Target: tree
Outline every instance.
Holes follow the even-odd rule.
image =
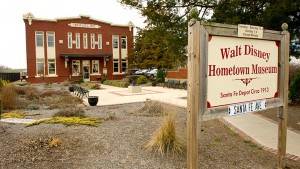
[[[3,65],[0,65],[0,72],[3,70],[7,70],[12,69],[8,67]]]
[[[290,55],[299,58],[300,54],[299,36],[300,36],[300,0],[262,0],[264,1],[252,0],[247,1],[245,0],[222,0],[215,6],[213,15],[210,21],[214,22],[232,24],[238,24],[238,23],[255,25],[264,27],[266,29],[282,31],[281,27],[282,23],[287,23],[289,26],[289,31],[291,35]]]
[[[199,12],[193,14],[199,15],[200,13],[199,20],[209,14],[209,9],[211,8],[214,1],[204,0],[205,1],[195,0],[191,1],[185,0],[135,0],[120,0],[121,3],[132,8],[140,10],[142,15],[146,18],[145,22],[147,25],[145,29],[139,31],[138,35],[136,37],[135,47],[129,55],[129,59],[139,66],[141,68],[158,67],[171,68],[186,65],[187,55],[187,23],[190,18],[188,14],[193,7],[198,7]]]

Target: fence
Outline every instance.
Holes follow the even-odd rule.
[[[0,73],[0,79],[4,80],[8,80],[8,81],[12,82],[20,80],[20,73]]]

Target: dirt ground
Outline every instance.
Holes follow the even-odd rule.
[[[61,124],[42,124],[25,128],[25,124],[0,123],[7,130],[3,132],[0,127],[0,168],[4,169],[11,168],[70,168],[89,169],[109,168],[113,169],[120,168],[145,168],[165,169],[186,168],[186,154],[170,154],[163,156],[145,150],[145,146],[151,138],[154,132],[158,129],[163,118],[162,116],[141,116],[132,113],[144,106],[144,103],[129,104],[110,106],[92,107],[79,105],[85,109],[86,115],[95,117],[101,119],[107,119],[112,116],[116,117],[102,122],[99,127],[83,126],[65,126]],[[211,120],[203,123],[201,135],[199,142],[199,168],[203,169],[220,168],[232,169],[236,168],[271,169],[276,168],[276,155],[263,149],[262,148],[239,136],[218,120]],[[176,124],[178,134],[186,141],[186,109],[173,106],[173,110],[176,114]],[[58,109],[46,110],[40,109],[38,110],[24,110],[30,114],[42,113],[40,115],[24,117],[38,119],[52,116]],[[295,169],[300,168],[300,163],[287,158],[287,168]],[[58,142],[55,146],[50,146],[48,143],[54,140]],[[295,108],[296,111],[300,109]]]

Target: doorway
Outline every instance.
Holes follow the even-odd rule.
[[[86,81],[90,81],[90,61],[88,60],[83,60],[83,80]]]

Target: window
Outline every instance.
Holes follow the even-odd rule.
[[[93,34],[89,35],[91,36],[91,49],[95,49],[95,35]]]
[[[125,36],[121,36],[121,47],[122,49],[126,49],[127,47],[127,37]]]
[[[55,32],[47,32],[47,43],[48,47],[55,47]]]
[[[37,75],[43,76],[45,74],[44,69],[44,59],[37,59],[36,62],[36,67],[37,73],[36,71]]]
[[[88,47],[87,33],[83,33],[83,41],[84,49],[87,49]]]
[[[44,45],[44,32],[40,31],[37,31],[36,34],[36,46],[39,47],[43,47]]]
[[[118,36],[117,35],[113,35],[112,37],[113,43],[113,48],[118,48]]]
[[[76,33],[76,49],[80,49],[80,33]]]
[[[68,48],[72,48],[72,33],[70,32],[68,32]]]
[[[55,59],[48,59],[48,75],[56,75],[55,66]]]
[[[92,73],[95,74],[99,74],[99,60],[93,60],[92,63]]]
[[[118,59],[114,59],[113,62],[113,68],[114,72],[119,72],[119,64]]]
[[[98,49],[102,49],[102,34],[98,34]]]
[[[122,59],[122,72],[126,72],[127,64],[127,63],[126,59]]]
[[[77,76],[80,74],[80,64],[79,60],[73,60],[72,63],[72,75]]]

